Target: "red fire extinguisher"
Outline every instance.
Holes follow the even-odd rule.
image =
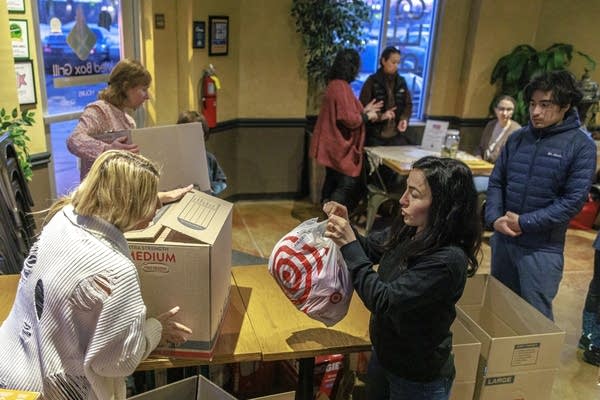
[[[206,119],[209,128],[214,128],[217,123],[217,91],[219,84],[213,67],[211,64],[208,69],[204,71],[202,82],[202,110],[203,114]]]

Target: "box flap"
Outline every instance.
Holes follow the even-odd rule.
[[[453,334],[453,342],[452,349],[455,359],[455,367],[456,371],[455,382],[474,382],[476,378],[477,370],[481,348],[481,342],[461,323],[459,319],[456,319],[451,326],[451,330]]]
[[[165,213],[160,222],[165,226],[208,244],[214,244],[223,226],[231,212],[232,204],[226,201],[199,191],[193,190],[185,195],[179,202],[172,205]]]
[[[156,400],[171,399],[192,400],[196,400],[197,392],[198,380],[197,376],[194,376],[169,384],[154,389],[129,398],[131,400]]]
[[[132,142],[139,146],[141,154],[159,164],[161,168],[161,176],[159,184],[159,190],[168,190],[193,184],[202,191],[211,191],[204,140],[204,135],[201,123],[188,123],[136,129],[131,130]]]
[[[143,229],[136,230],[132,230],[124,233],[125,238],[130,241],[134,240],[143,241],[155,241],[158,237],[162,231],[164,226],[160,220],[164,214],[172,204],[169,204],[159,209],[149,226]]]
[[[201,375],[198,375],[198,391],[196,399],[199,400],[236,400],[235,398],[226,392],[218,386]],[[163,397],[166,398],[172,398],[170,397]]]

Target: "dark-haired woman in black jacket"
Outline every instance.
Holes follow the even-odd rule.
[[[407,180],[407,188],[400,201],[401,213],[390,229],[363,238],[351,228],[345,207],[333,202],[325,203],[324,210],[329,217],[325,235],[339,245],[350,272],[355,290],[371,313],[370,335],[374,350],[370,361],[367,391],[368,399],[448,400],[455,373],[453,358],[451,353],[452,339],[450,328],[456,316],[455,305],[462,294],[467,277],[474,274],[478,266],[477,258],[481,242],[481,229],[477,214],[477,195],[469,168],[460,161],[448,158],[426,157],[415,162]],[[380,264],[376,273],[373,264]]]

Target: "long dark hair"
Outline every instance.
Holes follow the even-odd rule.
[[[478,259],[481,243],[481,226],[478,214],[477,192],[474,185],[471,171],[464,163],[456,159],[428,156],[420,159],[413,164],[412,168],[423,172],[431,191],[432,201],[429,210],[427,225],[419,235],[415,236],[416,228],[405,224],[400,214],[392,226],[390,238],[386,245],[387,249],[402,245],[404,261],[409,261],[423,255],[430,254],[442,247],[450,245],[460,247],[468,257],[469,263],[467,272],[470,277],[476,272],[479,264]]]
[[[353,49],[343,49],[338,52],[330,69],[328,75],[328,81],[336,79],[340,79],[349,83],[353,81],[358,74],[360,65],[360,57],[358,52]]]

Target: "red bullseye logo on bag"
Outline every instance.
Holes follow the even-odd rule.
[[[275,246],[269,258],[269,271],[276,281],[286,296],[297,308],[312,318],[320,321],[329,326],[333,325],[343,318],[347,312],[353,289],[345,263],[337,247],[330,239],[323,237],[324,223],[318,223],[315,218],[304,222],[282,238]]]
[[[312,287],[313,275],[319,273],[323,267],[323,258],[329,253],[329,248],[324,248],[318,249],[303,242],[296,236],[287,236],[281,242],[278,249],[275,253],[273,258],[274,262],[274,275],[288,298],[296,305],[302,305],[307,299]]]
[[[332,294],[331,294],[329,298],[330,302],[334,304],[336,304],[340,302],[343,298],[343,296],[341,293],[337,292],[336,292]]]

